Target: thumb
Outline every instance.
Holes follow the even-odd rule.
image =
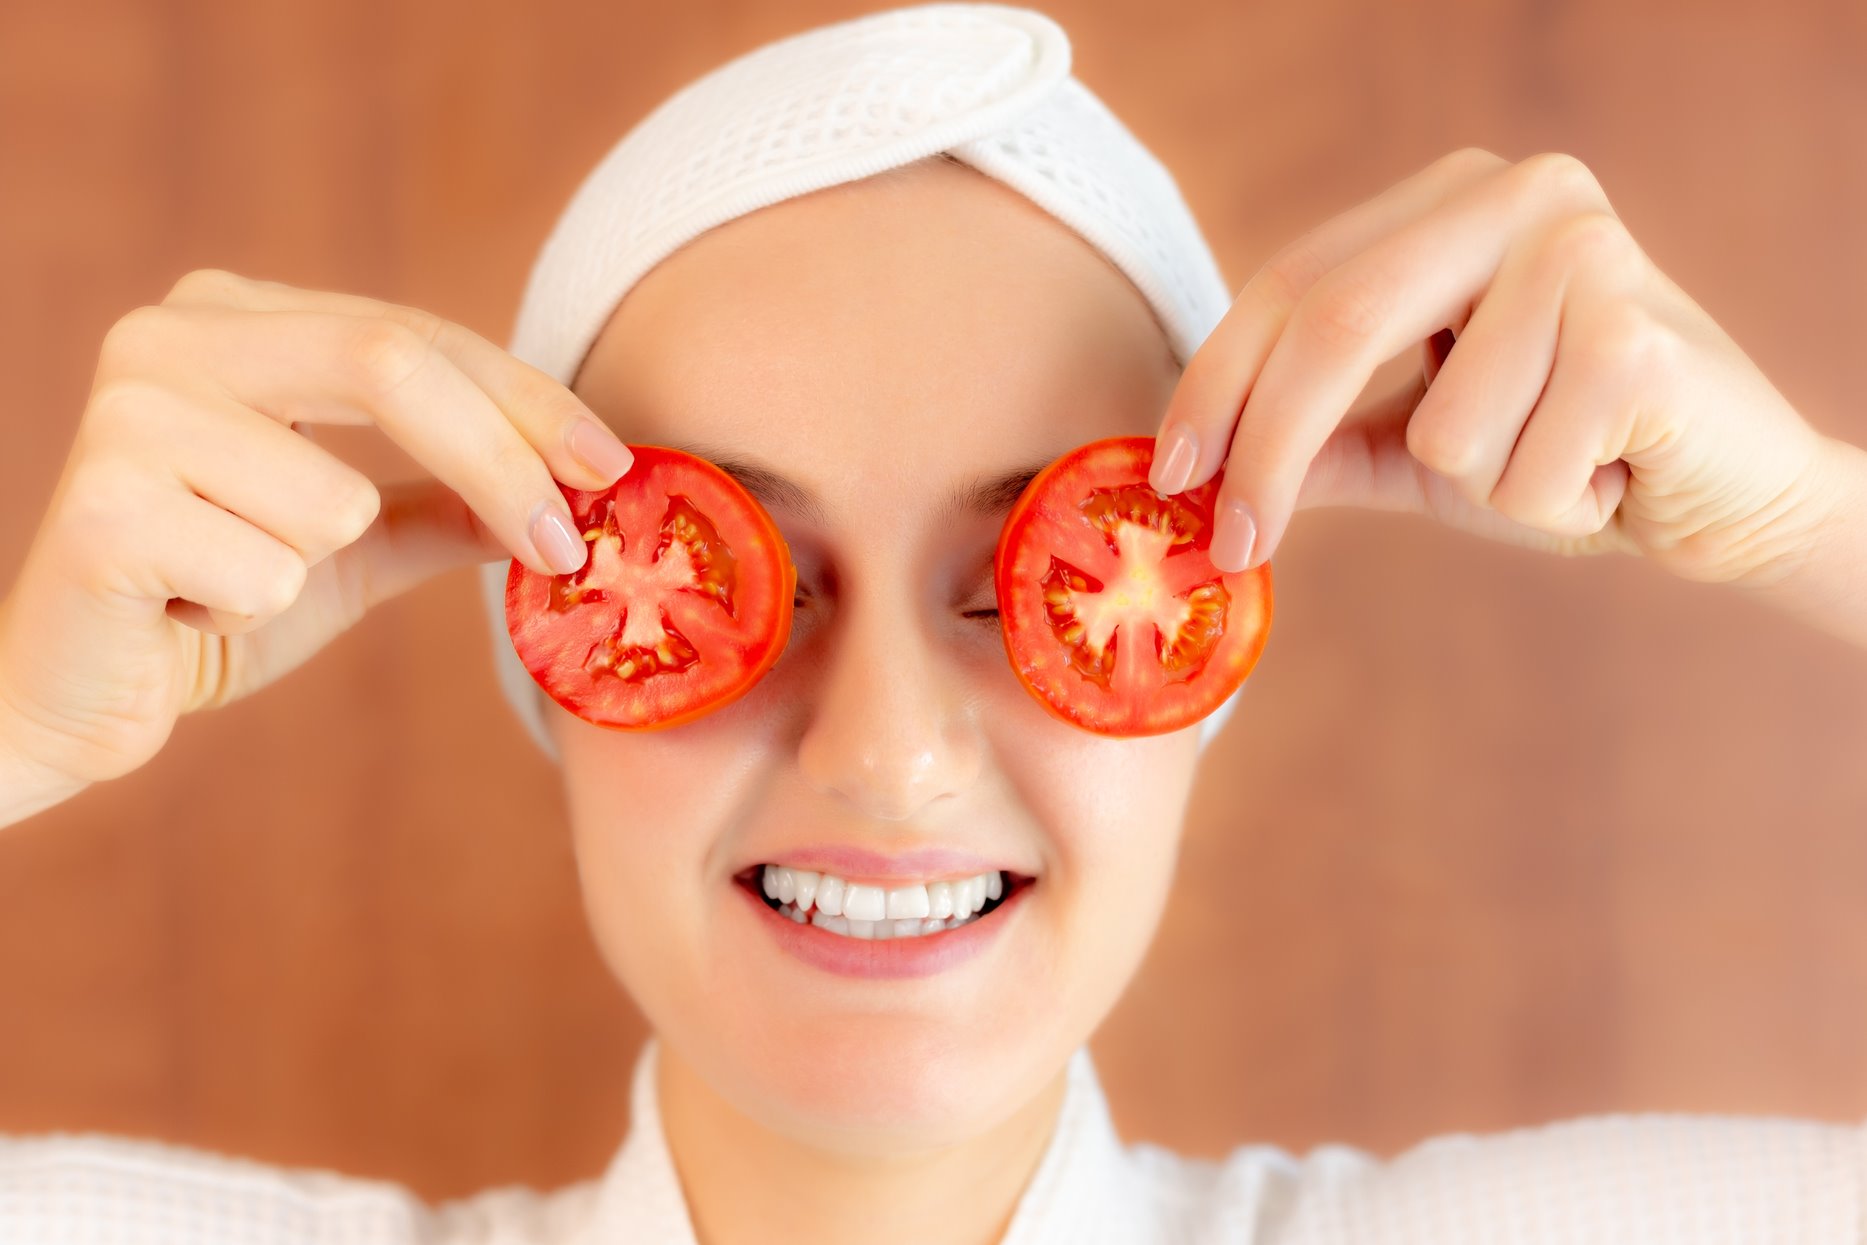
[[[227,662],[221,679],[197,689],[189,698],[188,709],[220,704],[247,695],[294,668],[359,621],[369,610],[450,569],[513,557],[457,494],[434,479],[379,486],[381,504],[377,518],[360,538],[311,567],[304,589],[290,608],[258,629],[233,637],[244,659]]]
[[[1429,510],[1430,472],[1410,453],[1406,438],[1407,423],[1425,388],[1419,383],[1354,408],[1313,457],[1295,501],[1296,510],[1342,506],[1417,513]]]
[[[363,613],[443,572],[462,566],[514,557],[459,495],[435,479],[425,479],[383,486],[378,520],[359,539],[331,556],[332,571],[345,606],[345,626],[356,621]]]

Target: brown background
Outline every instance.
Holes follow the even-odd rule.
[[[1123,1131],[1208,1155],[1245,1142],[1350,1142],[1389,1152],[1428,1135],[1617,1109],[1776,1112],[1850,1121],[1867,1111],[1867,657],[1721,590],[1681,584],[1632,561],[1567,562],[1514,552],[1393,516],[1327,512],[1301,518],[1279,558],[1278,634],[1196,796],[1179,897],[1135,989],[1093,1043]],[[498,702],[472,578],[461,573],[392,604],[265,696],[184,723],[155,764],[0,835],[0,1132],[95,1127],[401,1180],[436,1199],[518,1179],[545,1186],[596,1173],[620,1137],[640,1020],[599,964],[584,930],[554,778]],[[0,583],[10,583],[62,463],[105,328],[194,266],[417,303],[503,341],[532,253],[577,181],[625,128],[671,91],[735,53],[866,6],[828,3],[556,3],[44,4],[0,6]],[[1278,244],[1461,144],[1518,157],[1557,148],[1586,159],[1643,245],[1823,429],[1867,443],[1867,21],[1859,4],[1698,4],[1679,20],[1630,4],[1208,4],[1107,8],[1055,0],[1083,77],[1174,170],[1236,288]],[[348,448],[384,473],[400,465],[361,438]]]

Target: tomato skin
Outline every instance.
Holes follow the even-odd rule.
[[[1165,498],[1147,485],[1155,438],[1129,435],[1088,443],[1062,455],[1034,478],[1006,518],[995,559],[995,576],[1007,655],[1020,682],[1052,715],[1079,728],[1113,737],[1138,737],[1180,730],[1208,715],[1242,684],[1259,658],[1268,636],[1273,603],[1269,562],[1242,572],[1220,572],[1209,560],[1213,512],[1223,473],[1197,487]]]
[[[591,550],[584,569],[562,576],[541,575],[514,558],[506,585],[506,620],[515,649],[534,679],[556,703],[588,723],[620,730],[657,730],[688,723],[743,696],[782,655],[791,627],[796,575],[788,547],[771,517],[739,484],[713,463],[670,447],[630,444],[635,463],[608,489],[585,491],[559,486]]]

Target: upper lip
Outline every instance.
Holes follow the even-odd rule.
[[[995,871],[1005,871],[1021,876],[1031,876],[973,852],[947,847],[926,847],[886,853],[848,845],[816,844],[777,850],[747,866],[748,870],[767,863],[827,873],[846,880],[910,883],[943,878],[962,878]]]

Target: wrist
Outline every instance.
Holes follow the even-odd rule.
[[[1867,646],[1867,449],[1834,438],[1821,437],[1821,450],[1788,524],[1788,536],[1777,555],[1739,580],[1737,584],[1764,600],[1844,638]]]
[[[13,824],[73,796],[89,785],[87,780],[72,777],[48,761],[33,744],[43,733],[18,707],[8,693],[4,678],[0,676],[0,827]]]
[[[13,750],[7,742],[0,740],[0,827],[16,823],[72,797],[89,785],[86,781],[68,777],[34,760],[23,752]]]

